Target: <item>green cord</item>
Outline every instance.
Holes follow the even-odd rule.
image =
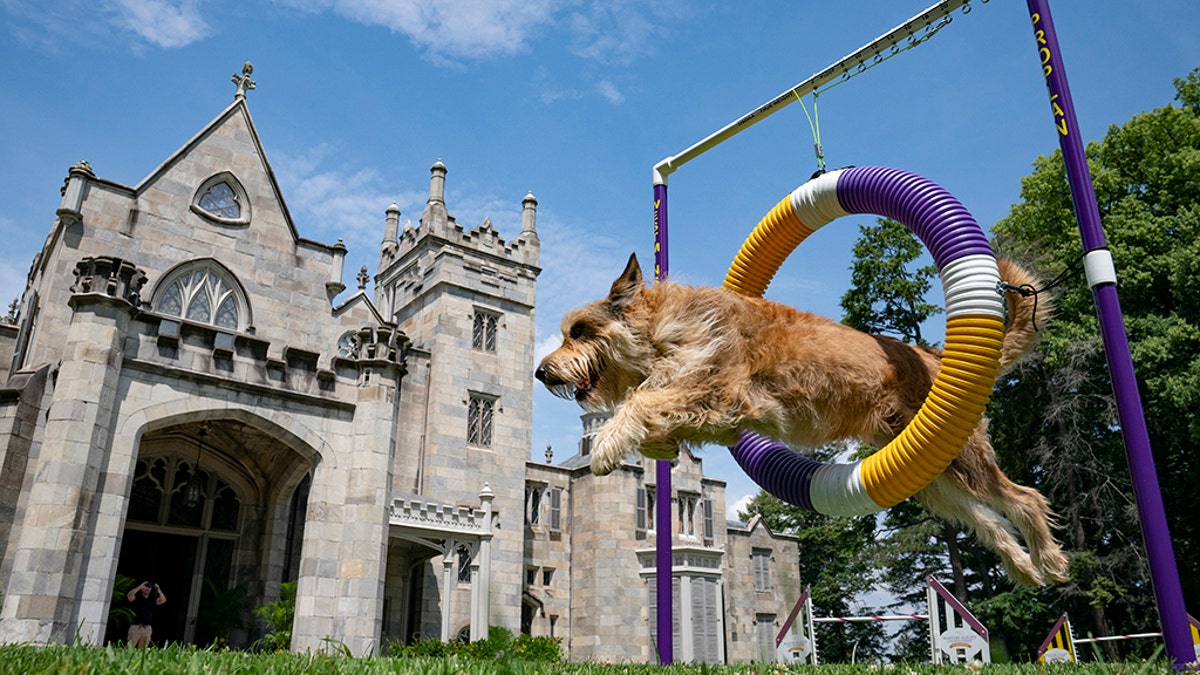
[[[910,34],[908,44],[902,47],[897,44],[892,45],[891,51],[887,56],[877,52],[871,64],[860,63],[856,72],[852,73],[848,70],[838,79],[819,89],[813,89],[813,115],[810,116],[797,89],[791,91],[800,104],[808,120],[814,141],[814,150],[817,158],[818,168],[818,174],[826,172],[826,168],[820,136],[819,123],[819,117],[817,111],[817,97],[823,93],[861,73],[882,63],[929,40],[943,28],[951,22],[951,17],[945,16],[936,24],[926,26],[924,35],[917,37]]]
[[[814,150],[816,155],[818,167],[818,173],[824,173],[826,170],[826,165],[823,154],[823,149],[820,138],[819,121],[819,116],[817,108],[817,92],[813,92],[814,102],[813,116],[809,116],[807,109],[797,90],[791,91],[801,106],[808,120],[814,141]]]

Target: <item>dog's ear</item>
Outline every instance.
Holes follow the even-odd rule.
[[[643,278],[641,269],[636,257],[636,253],[632,253],[625,269],[618,279],[613,282],[608,300],[611,305],[617,308],[624,308],[633,302],[643,287]]]

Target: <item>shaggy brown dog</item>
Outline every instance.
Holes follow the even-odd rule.
[[[556,396],[576,399],[584,408],[612,410],[614,416],[598,431],[590,465],[596,475],[609,474],[634,450],[656,459],[676,458],[681,445],[735,444],[742,428],[800,447],[813,447],[849,438],[882,447],[902,430],[921,407],[939,368],[939,350],[914,347],[891,338],[869,335],[823,317],[723,289],[684,286],[668,282],[646,287],[635,255],[622,274],[612,285],[609,297],[567,312],[562,323],[563,345],[543,359],[535,374]],[[984,544],[999,554],[1010,577],[1026,586],[1065,580],[1067,560],[1050,531],[1054,519],[1047,501],[1038,491],[1012,483],[999,468],[983,421],[946,471],[915,496],[931,513],[971,528]],[[1009,323],[1002,346],[1001,373],[1009,369],[1037,343],[1037,329],[1050,313],[1046,302],[1008,294]],[[1011,261],[1000,260],[1001,279],[1016,286],[1032,283],[1032,275]],[[1027,552],[1015,537],[1014,526],[1029,547]]]

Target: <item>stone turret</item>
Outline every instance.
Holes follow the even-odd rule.
[[[445,179],[447,171],[445,164],[439,159],[431,168],[430,190],[426,205],[421,218],[421,225],[430,228],[447,222],[448,216],[444,199],[445,189]]]
[[[399,223],[401,211],[394,201],[386,210],[385,231],[381,244],[379,270],[383,270],[394,258],[396,249],[398,245]]]
[[[525,197],[522,202],[523,206],[522,223],[520,238],[530,237],[537,242],[536,221],[537,205],[538,203],[531,190]]]

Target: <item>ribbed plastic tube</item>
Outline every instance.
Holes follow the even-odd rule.
[[[726,289],[760,298],[785,259],[807,237],[829,222],[849,214],[877,214],[904,224],[926,245],[937,265],[945,292],[947,321],[946,340],[939,371],[921,408],[902,432],[880,450],[861,461],[847,464],[818,462],[799,455],[780,442],[747,432],[730,451],[741,468],[767,492],[796,506],[831,515],[858,515],[876,512],[909,498],[939,476],[959,453],[980,422],[997,374],[1004,329],[1004,304],[996,260],[984,233],[969,212],[947,190],[915,174],[885,167],[856,167],[823,174],[796,189],[769,212],[752,231],[733,261],[724,283]]]

